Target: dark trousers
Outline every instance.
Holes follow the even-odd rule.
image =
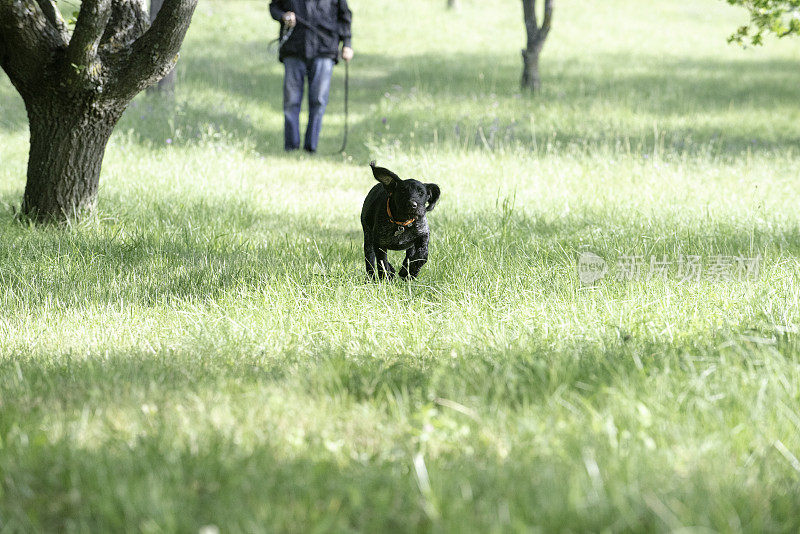
[[[285,73],[284,80],[284,112],[285,120],[284,141],[285,151],[299,149],[300,143],[300,129],[299,118],[305,82],[307,77],[309,88],[308,96],[309,106],[309,115],[304,144],[305,150],[312,152],[316,151],[324,113],[329,99],[330,84],[334,61],[329,58],[318,58],[307,60],[294,57],[285,57],[284,62]]]

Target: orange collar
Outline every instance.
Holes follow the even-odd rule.
[[[411,225],[417,218],[413,218],[405,221],[398,221],[394,220],[389,206],[391,195],[387,199],[387,203],[386,207],[389,220],[393,224],[405,227]]]

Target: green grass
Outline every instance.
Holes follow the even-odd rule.
[[[264,1],[202,1],[199,6],[181,60],[175,105],[140,96],[125,115],[106,153],[97,214],[66,229],[26,227],[13,220],[24,186],[28,136],[24,108],[6,79],[0,80],[0,531],[194,532],[213,524],[223,532],[400,531],[653,531],[794,532],[800,529],[800,238],[800,44],[773,41],[761,49],[741,50],[724,42],[746,15],[717,0],[644,2],[632,0],[561,2],[542,60],[543,92],[534,97],[518,93],[522,28],[519,2],[463,2],[462,10],[451,16],[442,2],[353,0],[356,57],[351,68],[351,138],[347,156],[282,153],[281,67],[265,50],[275,31]],[[374,182],[366,164],[372,157],[402,175],[440,183],[443,199],[432,214],[431,258],[417,282],[365,283],[358,216],[364,195]],[[581,251],[593,251],[613,265],[622,255],[762,256],[761,275],[754,280],[603,279],[590,288],[580,285],[575,264]],[[341,139],[343,68],[337,68],[321,151],[332,154]]]

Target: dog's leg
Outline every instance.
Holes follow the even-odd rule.
[[[416,240],[413,246],[407,249],[405,258],[399,276],[403,279],[412,278],[416,278],[419,272],[428,259],[428,237],[424,236]]]
[[[381,278],[386,278],[390,279],[394,277],[395,271],[394,267],[391,264],[388,259],[387,250],[375,247],[375,251],[378,271],[378,276]]]
[[[376,260],[375,247],[369,241],[365,239],[364,247],[364,251],[366,267],[367,274],[370,279],[374,279],[376,276],[375,270],[376,268]]]
[[[406,250],[406,252],[399,275],[403,279],[407,279],[409,275],[409,265],[416,253],[416,243]]]

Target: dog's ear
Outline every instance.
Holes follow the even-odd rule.
[[[375,179],[380,182],[389,189],[393,189],[401,179],[393,172],[385,168],[376,166],[376,162],[371,160],[370,165]]]
[[[425,186],[427,190],[428,194],[428,200],[427,205],[425,210],[429,212],[433,210],[440,197],[440,189],[438,185],[431,183],[426,183]]]

